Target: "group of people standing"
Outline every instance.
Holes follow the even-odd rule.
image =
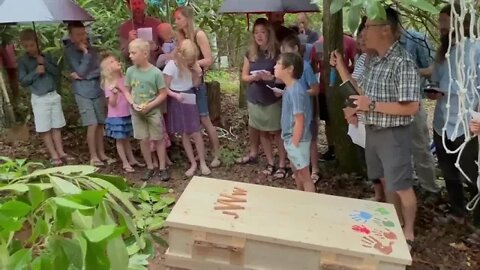
[[[126,172],[135,172],[134,167],[147,167],[142,180],[149,180],[157,173],[160,180],[165,181],[170,178],[167,168],[171,163],[166,150],[170,144],[169,134],[181,134],[183,145],[190,163],[185,175],[191,178],[199,168],[202,175],[211,174],[210,167],[220,167],[218,135],[209,117],[206,88],[203,78],[205,72],[213,62],[209,41],[204,31],[194,27],[194,10],[189,7],[179,7],[174,14],[176,33],[171,25],[145,15],[146,4],[143,0],[126,1],[132,13],[132,18],[121,25],[119,31],[121,51],[130,66],[124,76],[120,59],[108,52],[99,52],[90,42],[85,26],[80,22],[68,23],[69,38],[64,42],[65,46],[64,54],[72,84],[72,88],[83,126],[87,127],[86,139],[90,155],[90,164],[94,166],[103,166],[112,164],[117,161],[105,154],[104,135],[116,139],[116,150]],[[21,85],[31,92],[36,131],[41,134],[51,158],[52,165],[61,165],[74,158],[64,152],[61,137],[61,128],[66,125],[56,82],[61,71],[56,62],[49,54],[38,50],[37,39],[32,28],[21,32],[20,41],[25,50],[26,54],[18,59],[19,78]],[[206,164],[206,151],[200,131],[201,124],[207,130],[213,147],[213,158],[210,164]],[[132,136],[140,141],[140,147],[145,163],[139,161],[134,157],[129,139]],[[137,30],[141,28],[151,29],[152,40],[141,39]],[[195,157],[190,139],[194,141],[198,153]]]

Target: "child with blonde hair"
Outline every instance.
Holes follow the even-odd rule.
[[[186,153],[190,163],[190,168],[184,173],[188,177],[192,177],[195,173],[197,169],[197,164],[191,143],[189,138],[193,138],[198,155],[200,166],[201,175],[209,175],[211,172],[206,163],[205,158],[205,148],[200,129],[200,115],[196,104],[195,89],[201,82],[202,71],[197,62],[198,52],[196,45],[193,41],[187,39],[182,41],[179,47],[175,49],[173,59],[167,63],[163,71],[168,91],[167,108],[168,106],[168,119],[167,123],[169,132],[174,133],[182,134],[182,142]]]
[[[100,64],[101,72],[101,86],[105,93],[108,105],[108,110],[106,122],[106,136],[115,139],[117,152],[123,164],[123,168],[125,172],[130,173],[135,172],[132,166],[136,165],[141,167],[145,165],[138,162],[134,157],[129,139],[133,134],[133,130],[130,109],[130,105],[125,96],[126,90],[124,81],[124,77],[122,73],[122,67],[118,60],[111,54],[105,54]]]
[[[149,59],[150,47],[147,41],[140,39],[136,39],[129,43],[129,55],[131,60],[134,65],[127,69],[125,81],[128,91],[127,99],[133,105],[132,116],[133,132],[136,139],[140,140],[141,150],[147,165],[147,170],[142,179],[146,181],[151,179],[155,173],[151,153],[149,147],[150,140],[156,140],[156,152],[159,162],[159,169],[158,176],[161,181],[167,181],[170,177],[166,167],[166,151],[164,137],[165,130],[162,113],[160,107],[167,97],[167,92],[162,72],[156,67],[149,63]]]

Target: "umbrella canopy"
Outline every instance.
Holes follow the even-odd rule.
[[[0,24],[7,23],[39,22],[71,21],[90,21],[95,20],[86,11],[78,6],[70,0],[0,0]]]
[[[222,5],[220,9],[220,13],[257,13],[280,12],[290,13],[307,12],[318,12],[319,10],[317,5],[311,3],[311,0],[225,0]]]

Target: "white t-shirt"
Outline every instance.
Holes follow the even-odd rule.
[[[179,91],[187,91],[191,89],[193,87],[192,74],[191,72],[183,72],[180,77],[180,71],[175,62],[176,61],[170,60],[166,65],[164,69],[163,68],[163,73],[167,75],[172,77],[172,79],[170,85],[170,90]]]

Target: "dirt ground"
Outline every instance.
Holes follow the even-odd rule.
[[[416,224],[416,245],[411,269],[420,270],[444,270],[448,269],[475,270],[480,269],[480,247],[469,246],[463,243],[469,233],[467,228],[459,226],[453,226],[447,227],[437,224],[433,221],[436,216],[443,214],[442,207],[425,206],[420,197],[418,216]],[[247,144],[246,112],[238,109],[236,96],[228,95],[223,97],[222,108],[222,125],[226,130],[230,130],[236,137],[230,134],[221,139],[221,143],[227,146],[226,159],[231,161],[235,155],[243,152]],[[317,185],[318,192],[322,193],[355,198],[370,198],[373,194],[372,189],[368,182],[352,175],[334,173],[334,163],[321,163],[322,178]],[[256,165],[242,165],[224,166],[213,170],[211,177],[294,189],[294,181],[290,178],[282,180],[272,181],[260,175],[260,171],[264,169],[265,163],[261,162]],[[0,155],[35,160],[47,160],[46,153],[38,136],[33,136],[29,141],[12,144],[0,142]],[[172,179],[164,184],[153,179],[152,184],[158,184],[173,189],[177,194],[181,194],[189,181],[183,175],[186,165],[181,144],[177,143],[171,150],[171,156],[175,164],[171,167]],[[86,163],[88,159],[88,153],[83,129],[73,126],[69,126],[64,133],[66,148],[69,153],[76,157],[79,163]],[[161,248],[158,255],[152,262],[150,268],[156,270],[165,269],[162,264]],[[125,175],[129,181],[135,184],[140,184],[141,172]],[[123,174],[120,163],[103,170],[110,173]],[[111,156],[116,156],[113,140],[109,141],[107,147]],[[325,151],[325,139],[322,135],[320,139],[321,152]],[[431,113],[433,104],[429,103],[426,107]],[[67,119],[76,119],[72,116],[67,116]],[[74,110],[67,113],[77,113]],[[445,191],[443,191],[444,199],[446,196]]]

